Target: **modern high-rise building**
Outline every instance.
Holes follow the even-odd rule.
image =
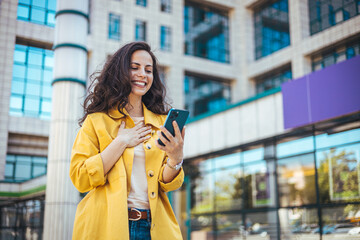
[[[184,185],[169,196],[185,239],[199,240],[206,239],[360,239],[360,0],[88,0],[0,0],[0,239],[70,239],[76,206],[82,197],[71,184],[68,176],[71,146],[78,129],[77,120],[82,114],[81,106],[90,82],[90,75],[101,69],[107,58],[123,45],[132,41],[146,41],[151,45],[160,63],[161,77],[168,90],[168,97],[174,107],[189,109],[190,113],[186,131],[184,168],[186,175]]]

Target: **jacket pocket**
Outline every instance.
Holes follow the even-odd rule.
[[[108,179],[109,182],[113,182],[121,178],[122,177],[126,177],[126,173],[125,168],[123,164],[123,160],[121,156],[120,159],[119,159],[108,173],[107,175]]]

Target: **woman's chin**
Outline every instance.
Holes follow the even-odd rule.
[[[131,94],[134,96],[139,97],[140,97],[144,96],[147,92],[147,90],[143,89],[145,90],[132,90]]]

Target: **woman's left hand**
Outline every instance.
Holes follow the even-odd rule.
[[[164,151],[165,151],[168,156],[172,161],[173,162],[177,164],[181,162],[183,159],[183,148],[185,132],[185,126],[182,131],[181,133],[178,125],[176,121],[173,121],[173,125],[175,132],[175,136],[174,136],[163,126],[160,127],[160,131],[157,132],[157,136],[158,134],[160,140],[166,145],[164,146],[160,145],[157,140],[155,142],[156,146],[160,149]],[[166,139],[161,133],[162,131],[169,140]]]

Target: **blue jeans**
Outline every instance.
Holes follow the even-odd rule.
[[[129,228],[130,240],[150,240],[151,238],[150,232],[151,224],[150,210],[138,209],[136,209],[142,212],[143,212],[147,211],[148,219],[141,219],[137,221],[133,221],[129,220]]]

